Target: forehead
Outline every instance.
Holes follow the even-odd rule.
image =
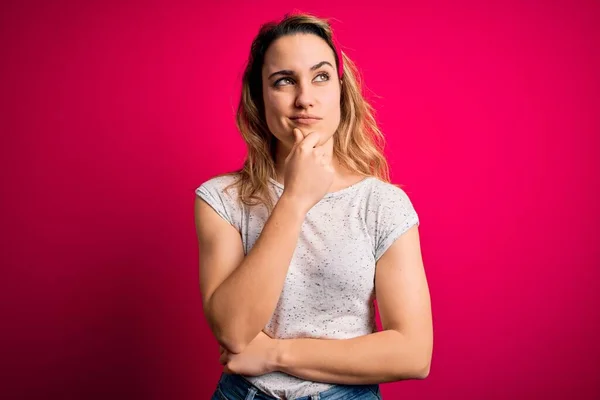
[[[333,51],[324,40],[317,36],[312,34],[296,34],[284,36],[278,39],[271,44],[265,55],[263,69],[267,72],[273,72],[280,69],[291,69],[296,70],[309,69],[314,65],[322,61],[328,61],[335,66],[335,60]]]

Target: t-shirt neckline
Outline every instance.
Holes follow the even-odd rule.
[[[333,192],[325,194],[323,198],[330,198],[339,196],[355,190],[367,182],[376,178],[372,176],[368,176],[351,185]],[[284,190],[284,185],[272,178],[268,178],[271,183],[275,186],[282,191]]]

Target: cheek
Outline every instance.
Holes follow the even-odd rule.
[[[286,135],[286,128],[282,121],[282,115],[285,115],[285,101],[279,96],[271,94],[265,93],[264,97],[265,117],[267,126],[272,134],[280,140],[282,140]]]
[[[340,121],[341,116],[341,112],[340,97],[339,92],[335,92],[328,96],[326,102],[327,106],[326,114],[330,117],[328,119],[328,123],[333,130],[337,129]]]
[[[279,119],[282,114],[282,110],[284,106],[282,99],[278,96],[271,94],[266,94],[264,98],[265,106],[265,112],[267,119],[271,119],[274,121]]]

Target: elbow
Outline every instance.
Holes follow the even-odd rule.
[[[422,364],[424,363],[415,363],[414,366],[407,370],[406,366],[401,370],[392,372],[392,379],[389,381],[416,380],[422,380],[426,379],[429,375],[430,371],[430,363]]]
[[[415,379],[420,380],[426,379],[429,375],[430,371],[431,363],[429,360],[425,365],[425,366],[418,369],[415,374]]]
[[[226,337],[222,336],[217,336],[217,340],[221,346],[229,352],[234,354],[238,354],[243,352],[247,345],[247,344],[239,340],[234,339],[230,339]]]
[[[415,361],[409,367],[404,363],[398,363],[399,366],[402,365],[401,369],[397,368],[391,372],[390,370],[391,377],[390,381],[392,382],[406,380],[424,380],[429,376],[431,363],[429,359],[425,362],[421,361]]]
[[[423,380],[427,378],[430,373],[432,356],[431,351],[421,351],[412,353],[412,362],[408,365],[405,363],[398,363],[398,365],[403,365],[402,370],[397,370],[394,372],[395,380],[407,380],[405,379]]]
[[[430,346],[426,351],[422,351],[418,358],[419,362],[415,364],[419,367],[417,369],[415,372],[415,379],[421,380],[425,379],[429,376],[430,372],[432,357],[432,352]]]
[[[242,329],[238,329],[235,325],[228,324],[227,321],[222,321],[215,317],[215,314],[210,307],[206,307],[204,311],[209,323],[212,332],[218,343],[230,353],[238,354],[244,351],[248,343],[244,338],[242,333]]]
[[[415,346],[415,350],[416,350],[414,354],[415,358],[414,366],[417,368],[413,371],[414,379],[421,380],[425,379],[429,376],[431,367],[433,348],[433,343],[430,339],[429,341],[422,341],[418,342]]]
[[[430,373],[433,349],[433,345],[432,341],[427,342],[423,340],[408,340],[400,347],[413,349],[407,354],[405,350],[398,353],[398,368],[392,373],[396,381],[409,379],[422,380],[427,378]]]

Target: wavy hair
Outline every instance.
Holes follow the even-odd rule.
[[[247,146],[247,155],[242,168],[228,175],[234,174],[237,178],[231,186],[236,187],[240,201],[247,205],[264,204],[271,211],[273,207],[273,200],[269,190],[269,178],[275,178],[275,147],[277,140],[267,127],[262,90],[262,70],[265,54],[271,43],[283,36],[298,34],[313,34],[324,40],[333,51],[338,69],[343,65],[343,71],[340,100],[341,112],[340,123],[334,135],[334,155],[345,168],[364,176],[373,176],[390,183],[388,164],[383,152],[385,142],[384,137],[376,122],[373,108],[363,97],[359,71],[350,58],[335,46],[336,42],[328,20],[303,13],[287,14],[280,22],[270,22],[262,25],[252,43],[249,57],[242,79],[242,91],[236,114],[236,125]],[[339,60],[338,54],[344,59]]]

